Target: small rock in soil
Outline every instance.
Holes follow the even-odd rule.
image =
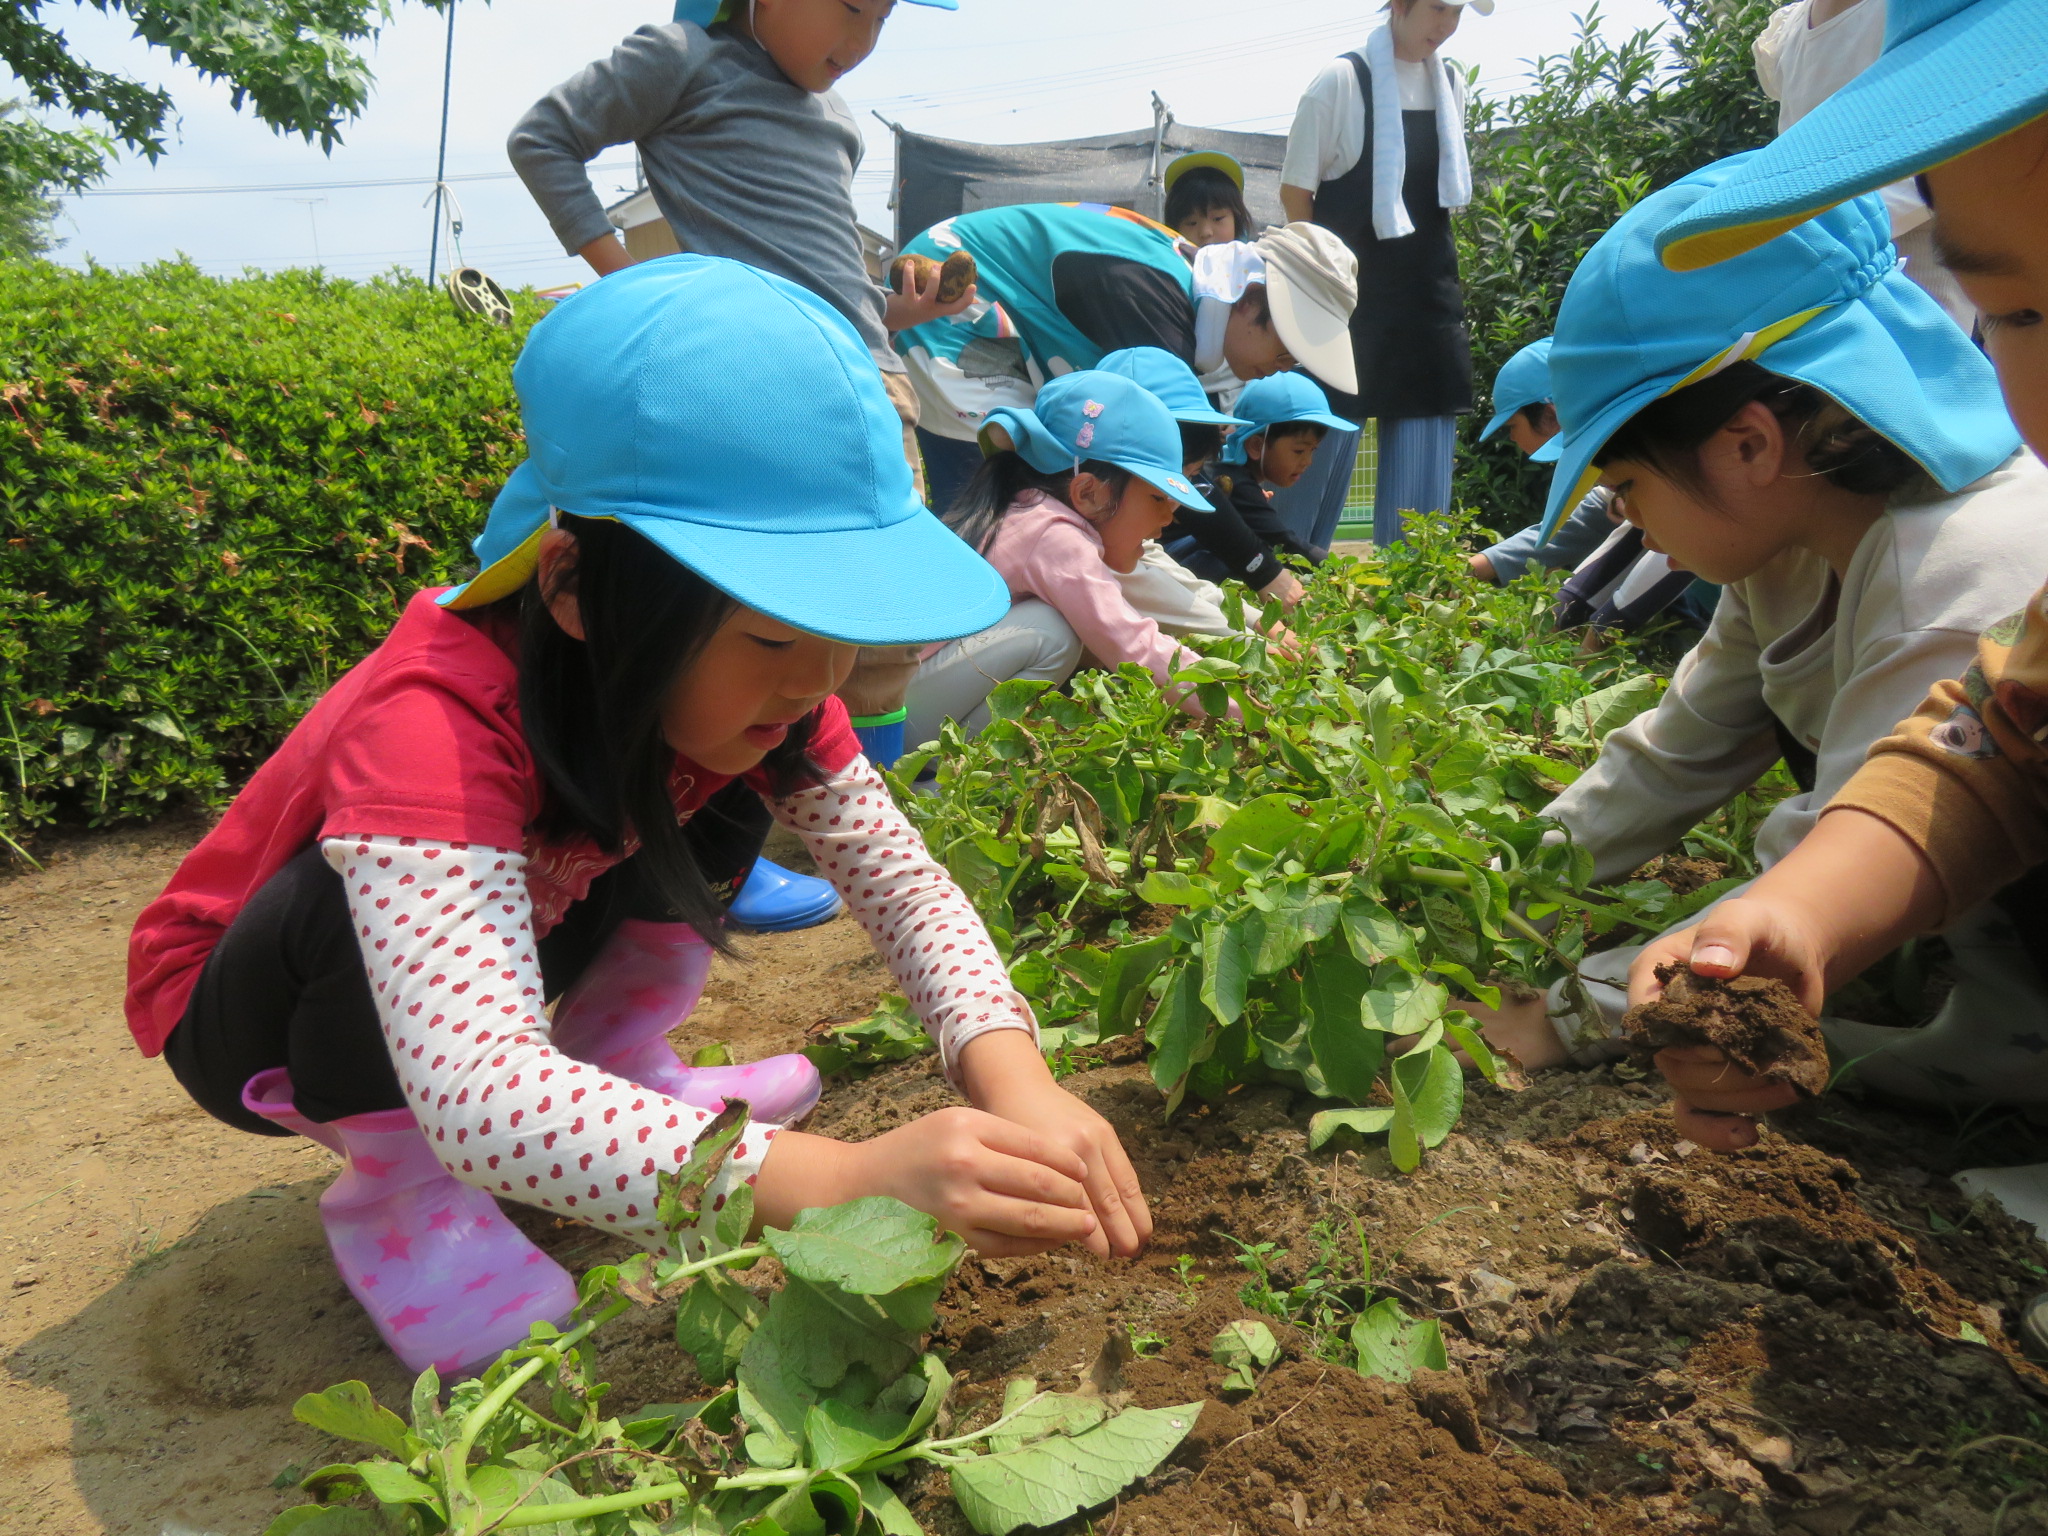
[[[1666,986],[1661,1000],[1630,1009],[1625,1021],[1632,1051],[1639,1063],[1650,1066],[1656,1053],[1668,1047],[1693,1045],[1717,1047],[1736,1065],[1757,1076],[1791,1085],[1805,1097],[1817,1097],[1826,1087],[1829,1071],[1825,1046],[1816,1020],[1802,1007],[1790,989],[1777,979],[1746,976],[1723,980],[1699,976],[1683,965],[1659,966],[1657,976]]]

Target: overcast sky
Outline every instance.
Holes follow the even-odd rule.
[[[855,186],[862,220],[887,233],[892,136],[871,111],[925,133],[997,143],[1062,138],[1148,126],[1154,89],[1187,124],[1284,133],[1301,88],[1326,59],[1361,42],[1377,17],[1377,4],[1348,0],[964,0],[958,13],[900,3],[875,54],[841,86],[868,134],[868,158]],[[181,114],[159,164],[124,159],[104,186],[124,194],[65,199],[58,259],[130,267],[183,252],[212,273],[319,264],[339,276],[363,277],[400,265],[425,271],[431,222],[427,209],[441,105],[444,19],[416,5],[404,5],[371,52],[377,81],[370,105],[331,156],[230,109],[226,93],[129,38],[125,22],[57,0],[42,11],[85,59],[168,87]],[[493,178],[458,182],[464,256],[510,285],[548,285],[588,275],[579,262],[564,256],[506,163],[503,144],[511,126],[538,95],[643,23],[668,19],[667,0],[462,0],[456,20],[448,173]],[[1517,88],[1526,58],[1568,47],[1585,0],[1501,0],[1493,17],[1469,16],[1446,52],[1479,68],[1482,85],[1498,94]],[[1665,18],[1656,0],[1606,0],[1610,36]],[[607,203],[632,184],[630,148],[600,155],[593,179]],[[416,184],[355,187],[307,184],[396,180]],[[169,194],[164,188],[258,188]]]

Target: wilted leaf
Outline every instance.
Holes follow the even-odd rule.
[[[1007,1453],[986,1455],[950,1468],[953,1494],[970,1524],[984,1536],[1005,1536],[1021,1527],[1047,1525],[1105,1501],[1158,1467],[1192,1429],[1201,1403],[1158,1409],[1129,1409],[1075,1436],[1049,1438]]]
[[[1211,1359],[1226,1370],[1223,1391],[1250,1391],[1255,1388],[1258,1372],[1271,1366],[1280,1357],[1280,1347],[1269,1326],[1264,1322],[1246,1319],[1233,1322],[1220,1331],[1212,1342]]]
[[[1368,1308],[1352,1326],[1351,1341],[1358,1354],[1358,1368],[1363,1375],[1383,1377],[1396,1382],[1408,1382],[1418,1370],[1443,1370],[1449,1367],[1438,1323],[1433,1319],[1417,1320],[1407,1317],[1393,1299],[1385,1299]]]

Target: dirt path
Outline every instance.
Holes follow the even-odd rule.
[[[120,1013],[128,929],[202,829],[190,821],[69,840],[50,854],[47,870],[0,884],[0,1266],[0,1536],[158,1536],[167,1529],[250,1536],[295,1495],[296,1475],[344,1453],[289,1417],[298,1395],[352,1377],[401,1402],[410,1386],[339,1282],[325,1248],[314,1204],[335,1163],[312,1143],[237,1134],[193,1107],[161,1064],[136,1053]],[[855,924],[845,918],[806,933],[748,939],[754,967],[721,967],[681,1046],[728,1041],[742,1059],[796,1048],[808,1023],[869,1012],[888,978]],[[601,1236],[538,1216],[521,1223],[572,1269],[610,1252]]]

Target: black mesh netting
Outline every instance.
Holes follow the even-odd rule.
[[[1161,213],[1159,193],[1148,185],[1153,165],[1154,131],[1149,127],[1131,132],[1059,141],[999,145],[962,142],[897,129],[896,239],[898,246],[944,218],[981,208],[1032,202],[1100,202],[1122,205],[1156,218]],[[1285,136],[1210,129],[1172,123],[1166,129],[1159,160],[1161,170],[1176,156],[1194,150],[1217,150],[1232,155],[1246,169],[1246,205],[1260,225],[1284,222],[1277,191]]]

